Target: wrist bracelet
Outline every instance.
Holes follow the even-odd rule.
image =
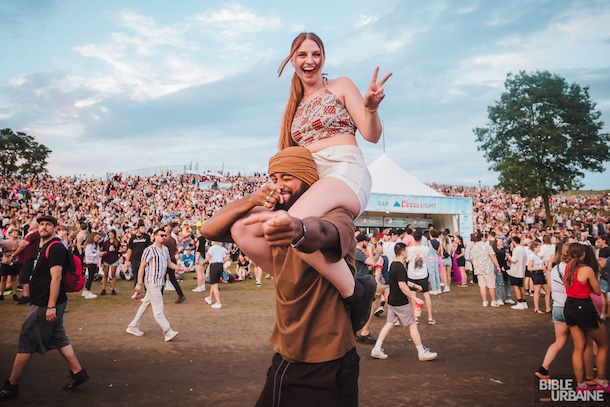
[[[45,308],[50,309],[56,309],[56,306],[51,306],[53,307],[48,306]]]
[[[297,248],[301,245],[306,238],[306,227],[303,221],[299,219],[301,223],[303,235],[302,236],[296,243],[292,244],[291,243],[291,247],[296,249]]]
[[[371,109],[369,108],[365,105],[364,106],[365,110],[370,113],[374,113],[376,112],[378,108]]]

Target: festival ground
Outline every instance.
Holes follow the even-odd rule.
[[[118,295],[86,299],[71,293],[65,320],[65,326],[79,358],[91,377],[89,382],[69,394],[61,390],[68,373],[66,365],[57,351],[34,356],[20,384],[20,400],[9,404],[23,406],[131,406],[142,405],[215,406],[252,406],[261,390],[273,352],[268,341],[275,315],[272,282],[265,279],[263,288],[256,288],[253,280],[221,285],[222,310],[211,309],[204,301],[205,294],[190,292],[196,286],[191,274],[182,285],[188,298],[185,303],[175,305],[176,293],[171,291],[165,293],[166,313],[173,328],[181,333],[172,341],[167,343],[149,311],[142,325],[143,337],[130,336],[124,331],[140,303],[129,298],[131,283],[123,280],[118,286]],[[370,357],[371,345],[358,343],[357,348],[361,358],[360,406],[495,406],[560,405],[556,403],[533,402],[539,397],[533,373],[539,365],[546,349],[553,339],[551,316],[534,314],[531,307],[526,311],[515,311],[506,306],[498,308],[482,308],[477,286],[465,288],[454,287],[450,293],[432,297],[436,326],[425,324],[425,308],[419,328],[424,344],[440,355],[435,361],[421,363],[404,327],[394,328],[384,345],[388,360],[377,360]],[[8,376],[14,356],[20,327],[28,307],[14,305],[8,296],[0,305],[0,379]],[[568,345],[551,367],[553,377],[572,378],[570,359],[572,346]],[[371,332],[377,335],[385,320],[375,317]]]

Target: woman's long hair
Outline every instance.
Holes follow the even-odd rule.
[[[556,244],[556,250],[552,257],[551,256],[550,262],[552,266],[553,267],[557,265],[563,261],[566,263],[569,261],[569,257],[566,262],[566,260],[564,260],[562,255],[563,253],[563,243],[560,242]]]
[[[596,257],[595,252],[592,246],[591,245],[587,245],[585,246],[584,247],[585,253],[584,264],[592,268],[597,279],[600,275],[600,269],[599,264]]]
[[[581,257],[585,254],[585,250],[584,246],[579,243],[571,243],[569,246],[569,251],[570,261],[568,264],[565,278],[566,282],[566,287],[571,286],[574,281],[576,273],[579,268],[585,264]]]
[[[290,95],[285,110],[280,131],[279,146],[280,150],[296,145],[291,136],[291,128],[294,115],[298,105],[303,98],[304,90],[301,80],[295,72],[292,77]],[[307,32],[301,33],[293,40],[290,53],[281,64],[278,70],[278,77],[281,75],[285,67],[303,42],[308,39],[314,41],[320,47],[322,54],[322,65],[325,57],[324,45],[322,41],[316,34]]]
[[[83,242],[83,247],[87,248],[87,245],[92,244],[93,244],[99,247],[99,243],[94,241],[94,238],[100,235],[96,232],[91,232],[87,237],[84,243]]]

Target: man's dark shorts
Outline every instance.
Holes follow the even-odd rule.
[[[56,309],[57,319],[54,323],[46,320],[46,307],[41,307],[34,305],[30,306],[30,309],[21,329],[18,348],[18,353],[24,353],[31,354],[36,353],[43,354],[49,350],[62,348],[70,344],[69,338],[66,335],[63,325],[63,316],[67,303],[58,304]]]
[[[511,287],[512,286],[523,287],[524,282],[524,278],[520,278],[514,277],[509,275],[509,279]]]
[[[222,276],[223,270],[223,263],[211,263],[210,266],[210,284],[218,284]]]
[[[265,385],[255,407],[279,406],[302,407],[358,407],[358,395],[359,357],[354,347],[340,359],[321,363],[292,363],[285,360],[277,353],[273,356],[272,365],[268,371]]]
[[[420,279],[414,279],[408,278],[408,281],[413,282],[413,283],[421,286],[422,288],[421,292],[424,293],[429,291],[429,281],[427,276],[426,278]]]
[[[23,285],[24,284],[29,284],[30,279],[32,272],[34,268],[35,262],[36,259],[32,259],[22,264],[20,269],[19,276],[19,284]]]

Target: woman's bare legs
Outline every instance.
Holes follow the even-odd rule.
[[[341,207],[351,212],[354,218],[360,213],[360,204],[357,197],[347,184],[334,177],[327,177],[317,181],[300,197],[288,211],[291,216],[301,219],[312,216],[319,217],[334,209]],[[332,284],[344,298],[350,297],[354,291],[354,278],[352,273],[344,260],[334,263],[328,262],[320,252],[312,253],[304,253],[297,251],[298,256],[307,263]]]

